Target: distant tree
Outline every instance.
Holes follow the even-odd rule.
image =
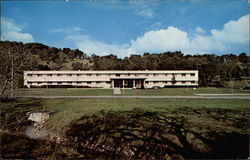
[[[39,64],[37,69],[40,70],[51,70],[51,68],[47,65]]]
[[[240,62],[242,63],[246,63],[250,62],[249,56],[246,55],[246,53],[241,53],[238,57]]]
[[[72,63],[72,66],[73,70],[83,70],[84,68],[83,69],[83,64],[79,62],[74,62],[76,63]]]

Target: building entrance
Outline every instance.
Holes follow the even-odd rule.
[[[145,79],[114,79],[113,82],[113,87],[118,88],[144,88],[144,83]]]

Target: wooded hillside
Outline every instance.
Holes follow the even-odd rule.
[[[214,54],[192,55],[184,55],[181,51],[171,52],[166,52],[157,54],[151,53],[145,53],[142,55],[132,55],[129,57],[119,58],[115,55],[112,54],[104,56],[93,55],[89,55],[77,49],[61,48],[50,47],[40,43],[29,43],[25,44],[16,42],[2,41],[0,43],[0,62],[1,60],[0,70],[1,78],[10,78],[11,64],[11,60],[13,60],[16,83],[22,86],[22,71],[25,70],[199,70],[199,86],[207,86],[213,83],[222,84],[226,81],[239,80],[249,77],[250,62],[249,57],[246,53],[240,53],[239,55],[229,54],[218,56]],[[2,81],[0,85],[4,85]]]

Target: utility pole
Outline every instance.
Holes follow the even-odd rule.
[[[233,95],[233,79],[231,79],[230,84],[230,91]]]
[[[234,88],[233,83],[233,79],[232,82],[232,95],[233,93],[233,86]]]
[[[13,57],[13,53],[11,53],[11,96],[12,98],[14,94],[13,93],[13,88],[14,74],[14,66]]]
[[[14,69],[13,65],[14,67],[13,57],[13,53],[11,52],[9,52],[9,56],[11,60],[11,80],[10,78],[11,82],[11,87],[10,85],[11,89],[11,93],[10,91],[11,96],[12,98],[14,94],[13,93],[13,87],[14,73]]]

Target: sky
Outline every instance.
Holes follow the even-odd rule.
[[[1,40],[16,41],[26,43],[34,42],[41,43],[54,47],[63,48],[79,49],[89,55],[94,54],[101,55],[114,54],[121,58],[132,54],[155,53],[160,53],[170,51],[181,51],[185,54],[215,54],[219,55],[232,53],[237,54],[244,52],[249,54],[249,2],[246,0],[73,0],[49,1],[41,0],[11,1],[3,0],[1,2]]]

